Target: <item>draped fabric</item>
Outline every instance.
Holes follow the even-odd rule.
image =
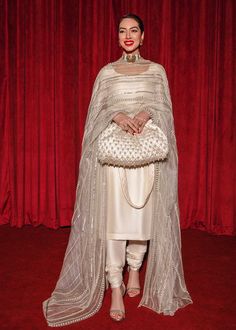
[[[163,131],[167,137],[169,148],[168,159],[155,163],[155,180],[152,195],[151,236],[143,295],[140,302],[139,306],[145,306],[165,315],[174,315],[175,311],[191,303],[191,299],[185,285],[182,265],[179,220],[177,182],[178,169],[177,164],[177,153],[171,102],[165,70],[158,64],[142,59],[136,64],[130,64],[121,59],[116,62],[105,66],[100,72],[96,80],[94,87],[85,128],[80,165],[80,171],[76,197],[72,228],[60,276],[51,297],[43,302],[43,310],[49,326],[62,326],[82,320],[91,316],[98,311],[101,306],[105,285],[105,257],[107,210],[107,196],[108,186],[106,173],[107,168],[99,163],[97,156],[97,140],[99,135],[108,125],[116,113],[122,111],[129,115],[135,115],[137,109],[149,111],[153,120]]]
[[[118,17],[130,11],[137,13],[145,21],[145,41],[141,51],[143,56],[163,65],[167,71],[172,98],[179,157],[179,197],[182,228],[199,228],[213,233],[234,235],[236,231],[235,214],[235,163],[236,159],[235,140],[235,94],[236,28],[235,24],[236,2],[232,0],[201,0],[197,1],[147,0],[99,0],[0,0],[0,142],[0,223],[20,227],[25,224],[42,225],[52,228],[70,225],[73,212],[83,132],[93,82],[100,68],[120,56],[116,27]]]

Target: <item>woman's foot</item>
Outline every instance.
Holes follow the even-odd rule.
[[[140,287],[139,276],[139,272],[138,270],[134,270],[130,269],[129,272],[129,277],[127,287],[127,293],[129,296],[130,297],[135,297],[140,294],[141,289]]]
[[[112,289],[112,295],[111,302],[110,317],[115,321],[122,321],[125,317],[125,310],[123,300],[123,296],[125,293],[125,286],[123,282],[122,285],[120,287]]]

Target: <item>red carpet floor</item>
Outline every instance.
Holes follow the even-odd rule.
[[[148,329],[157,329],[164,330],[168,329],[193,330],[204,329],[202,330],[236,329],[236,239],[232,237],[214,236],[195,230],[183,230],[182,235],[182,248],[186,282],[194,303],[177,312],[174,317],[161,316],[146,308],[137,308],[139,299],[125,297],[126,313],[126,320],[117,324],[108,317],[110,298],[110,291],[105,294],[104,303],[100,311],[93,318],[62,328],[66,329],[79,329],[83,330],[96,329],[110,330],[115,329],[143,330]],[[12,228],[8,225],[1,225],[0,230],[0,247],[1,251],[0,270],[0,292],[1,296],[0,319],[0,329],[17,330],[29,330],[54,329],[48,327],[43,316],[41,306],[42,301],[48,297],[53,289],[60,270],[69,234],[70,228],[62,228],[55,231],[42,226],[35,228],[31,226],[25,226],[20,229]],[[141,282],[144,278],[144,267],[141,273]]]

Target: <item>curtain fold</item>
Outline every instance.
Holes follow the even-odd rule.
[[[34,0],[0,0],[0,142],[0,223],[20,227],[26,224],[37,226],[41,224],[54,229],[71,224],[84,126],[93,83],[97,73],[102,66],[117,59],[121,53],[117,41],[117,23],[120,16],[128,12],[134,12],[143,18],[145,25],[145,41],[141,51],[143,56],[163,65],[167,72],[172,98],[179,157],[179,192],[181,228],[198,228],[212,233],[232,235],[236,234],[235,205],[236,196],[235,163],[236,159],[235,134],[236,130],[235,87],[236,2],[232,0],[185,1],[161,0],[135,0],[131,2],[126,0]]]

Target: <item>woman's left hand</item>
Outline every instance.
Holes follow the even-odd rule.
[[[145,125],[150,118],[150,117],[149,113],[143,110],[144,111],[142,111],[135,115],[135,117],[133,119],[134,122],[138,125],[139,129],[139,133],[141,133]]]

